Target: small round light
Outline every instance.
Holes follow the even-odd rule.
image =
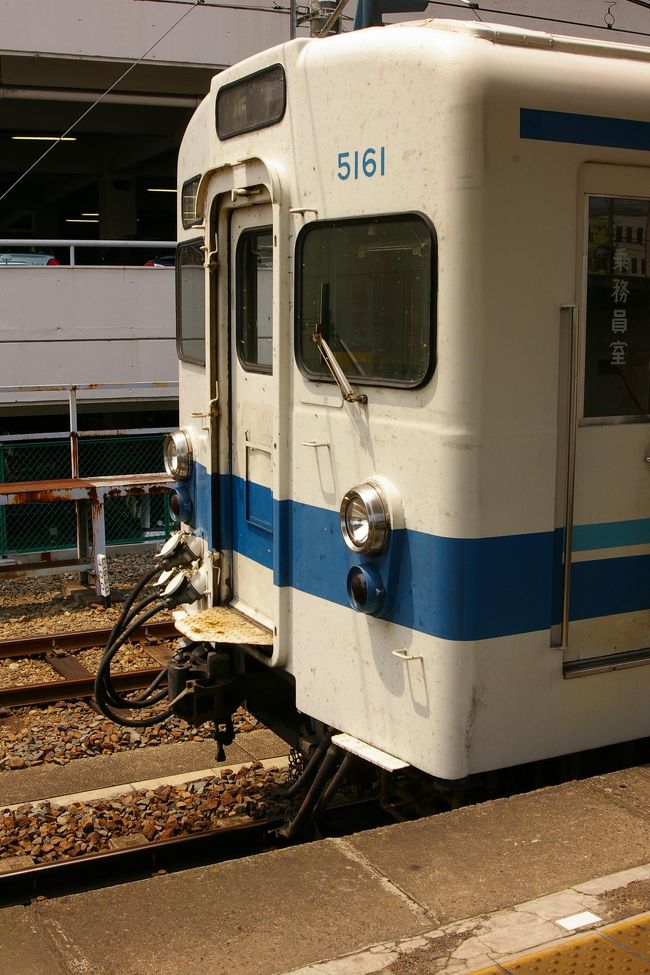
[[[340,505],[340,527],[346,545],[356,553],[379,555],[387,546],[390,533],[390,515],[387,502],[379,486],[372,482],[366,482],[347,492]]]
[[[169,501],[169,505],[170,511],[175,521],[179,521],[181,510],[181,503],[180,498],[178,492],[174,491],[170,493]]]
[[[164,444],[164,463],[168,475],[176,479],[182,479],[188,477],[192,463],[192,450],[190,442],[184,431],[178,430],[167,435]]]
[[[172,520],[176,523],[185,523],[191,525],[193,524],[193,505],[191,496],[187,485],[183,484],[179,484],[169,493],[169,509]]]
[[[385,588],[379,572],[374,565],[355,565],[349,571],[347,579],[347,591],[350,604],[355,611],[373,615],[380,615],[385,600]]]

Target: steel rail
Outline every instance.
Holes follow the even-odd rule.
[[[66,651],[105,646],[111,633],[111,628],[80,631],[72,631],[0,641],[0,660],[43,654],[56,650]],[[133,640],[154,638],[158,640],[175,637],[179,635],[172,621],[164,621],[146,624]]]
[[[87,677],[71,678],[39,684],[28,684],[0,689],[0,707],[13,707],[34,705],[72,699],[93,697],[95,676],[89,673]],[[130,691],[148,687],[163,667],[153,669],[136,670],[111,675],[111,682],[117,691]]]
[[[35,896],[59,896],[87,889],[130,882],[148,877],[155,871],[183,869],[232,860],[287,844],[278,839],[274,832],[283,825],[283,818],[276,817],[243,824],[232,825],[164,840],[156,840],[136,846],[90,854],[65,860],[0,872],[0,905],[27,903]],[[382,813],[375,798],[334,805],[318,815],[318,827],[327,835],[344,835],[366,828],[385,824],[392,821]]]
[[[148,876],[155,870],[182,868],[237,858],[263,849],[273,828],[281,825],[283,820],[273,819],[242,825],[226,827],[116,850],[110,850],[0,873],[0,905],[25,903],[35,896],[56,896],[66,893],[112,884],[128,882]]]

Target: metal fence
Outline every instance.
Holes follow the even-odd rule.
[[[73,548],[77,547],[77,532],[75,502],[61,502],[55,503],[28,503],[0,508],[0,557]],[[112,436],[80,436],[78,443],[79,477],[113,476],[160,472],[164,470],[163,457],[164,433]],[[106,541],[108,545],[141,543],[148,540],[161,541],[170,536],[172,526],[165,495],[108,498],[105,503]],[[70,439],[50,439],[0,442],[0,482],[14,483],[27,481],[64,479],[72,477]]]

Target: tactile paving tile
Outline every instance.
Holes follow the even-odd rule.
[[[592,936],[529,955],[513,962],[501,962],[501,968],[510,975],[650,975],[650,965],[607,939],[596,936]]]
[[[622,922],[616,925],[607,927],[599,932],[615,942],[643,957],[646,961],[650,961],[650,916],[640,919]]]

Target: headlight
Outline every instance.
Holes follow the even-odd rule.
[[[349,548],[356,553],[371,554],[377,555],[384,551],[387,545],[390,532],[390,516],[387,501],[378,486],[372,482],[367,482],[348,491],[341,502],[340,513],[340,525],[344,541]]]
[[[192,460],[192,450],[190,442],[187,436],[181,429],[166,436],[164,444],[164,458],[165,468],[168,474],[175,479],[182,479],[188,476],[191,468]]]

